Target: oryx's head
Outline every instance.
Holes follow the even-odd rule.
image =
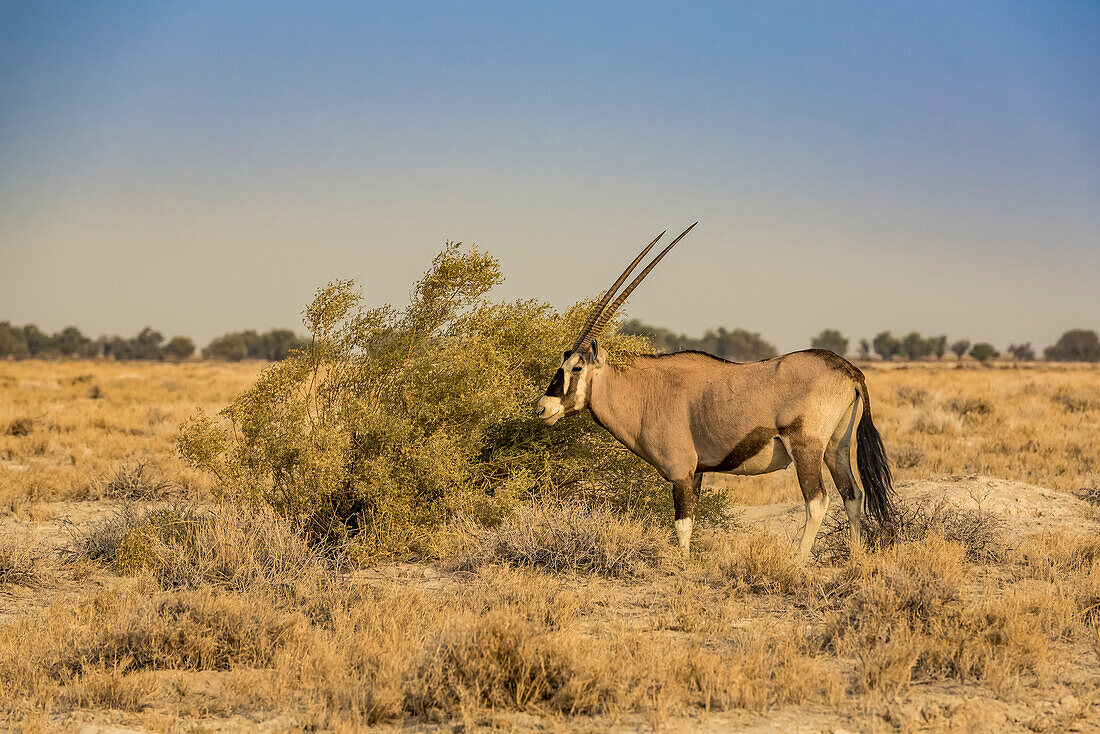
[[[563,417],[579,412],[586,407],[592,378],[597,370],[603,367],[606,362],[606,352],[593,339],[591,346],[582,351],[569,350],[565,352],[561,363],[544,395],[538,400],[535,414],[551,426]]]
[[[593,377],[606,364],[606,352],[597,345],[596,338],[623,302],[665,255],[695,226],[696,222],[683,232],[644,268],[613,302],[609,304],[616,291],[655,244],[665,235],[664,231],[643,250],[605,293],[590,314],[572,348],[564,353],[563,360],[545,393],[539,400],[536,407],[536,415],[551,426],[563,417],[580,411],[587,407]]]

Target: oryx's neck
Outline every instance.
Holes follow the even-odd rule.
[[[644,394],[635,383],[634,376],[629,368],[616,368],[609,365],[599,371],[592,379],[588,399],[588,406],[595,420],[628,448],[636,451],[636,439],[639,435]]]

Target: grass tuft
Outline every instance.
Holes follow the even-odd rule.
[[[960,545],[966,550],[966,560],[973,562],[995,562],[1002,557],[1004,550],[999,534],[1004,522],[990,513],[979,510],[960,510],[944,500],[930,507],[914,502],[899,502],[896,519],[886,524],[878,524],[864,514],[861,532],[865,544],[874,549],[889,548],[901,543],[917,542],[932,538],[940,538]],[[848,561],[850,553],[849,541],[850,529],[847,515],[839,508],[829,513],[822,525],[813,552],[814,560],[824,563],[835,563]]]
[[[470,521],[463,521],[457,526],[461,541],[466,547],[455,563],[456,567],[470,569],[493,563],[555,571],[572,571],[609,576],[639,576],[665,562],[669,554],[668,529],[591,504],[546,502],[522,507],[495,527],[485,527]]]
[[[161,500],[170,494],[175,487],[174,483],[161,479],[156,479],[146,473],[147,462],[142,462],[129,466],[124,465],[117,468],[113,476],[105,483],[103,493],[106,498],[125,501],[146,500]]]

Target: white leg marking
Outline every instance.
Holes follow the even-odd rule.
[[[845,508],[850,524],[850,545],[853,551],[862,547],[861,540],[861,529],[860,531],[862,508],[862,497],[858,494],[853,499],[845,500]]]
[[[822,494],[806,503],[806,519],[800,544],[799,557],[803,563],[809,560],[814,540],[827,511],[829,503],[829,495],[824,491]]]
[[[693,526],[693,518],[686,518],[675,521],[675,526],[682,554],[685,558],[689,556],[689,549]]]

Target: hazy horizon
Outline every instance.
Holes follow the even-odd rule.
[[[494,294],[499,299],[536,298],[560,308],[599,292],[655,233],[701,223],[630,299],[629,316],[696,337],[717,325],[759,332],[782,351],[802,348],[823,328],[837,328],[855,343],[886,329],[1045,348],[1070,328],[1100,329],[1100,6],[1078,3],[969,3],[732,6],[722,3],[578,3],[536,7],[491,2],[381,6],[346,3],[16,3],[0,4],[0,322],[131,336],[147,326],[203,344],[223,332],[302,327],[299,315],[323,282],[358,278],[368,305],[406,303],[409,289],[447,239],[476,244],[499,258],[507,281]]]

